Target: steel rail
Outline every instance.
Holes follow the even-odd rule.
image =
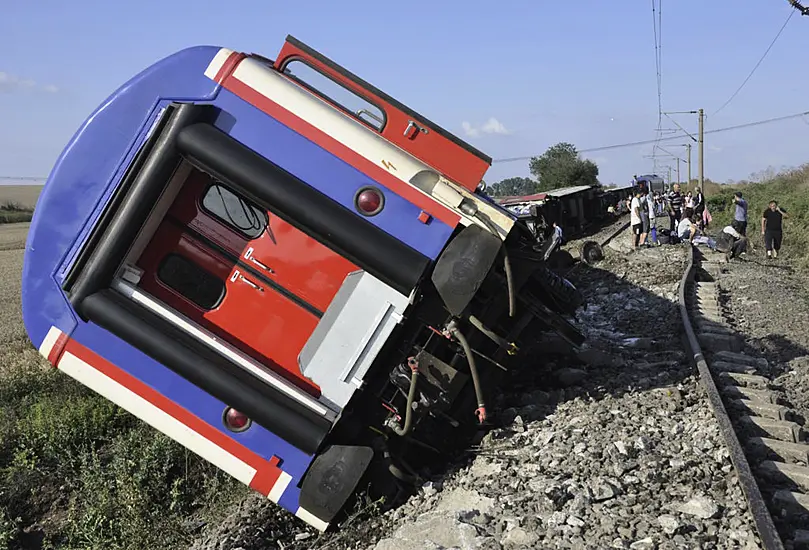
[[[695,256],[698,252],[696,247],[692,243],[687,265],[679,285],[679,308],[689,347],[710,403],[729,452],[732,463],[735,469],[765,550],[785,550],[782,542],[742,447],[725,408],[712,374],[704,357],[691,321],[686,301],[686,287],[694,280],[695,270]]]

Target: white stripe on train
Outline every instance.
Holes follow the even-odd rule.
[[[256,469],[192,429],[188,426],[108,376],[77,356],[65,351],[54,366],[80,383],[119,406],[166,435],[249,487],[256,473]],[[277,505],[293,477],[282,470],[267,497]],[[47,359],[58,339],[63,333],[56,327],[51,327],[39,348],[39,353]],[[320,531],[325,531],[329,524],[299,506],[294,515]]]
[[[217,74],[229,57],[235,51],[225,48],[221,48],[215,56],[204,73],[206,77],[209,78],[214,81]]]
[[[514,223],[512,219],[495,207],[459,186],[440,176],[429,192],[412,183],[416,174],[427,171],[435,174],[434,170],[407,152],[387,140],[355,119],[334,108],[327,102],[291,82],[279,73],[254,59],[247,58],[240,62],[233,73],[234,78],[271,100],[294,115],[320,130],[405,183],[426,197],[447,208],[460,217],[463,225],[477,224],[487,228],[480,220],[465,215],[458,207],[464,198],[471,200],[494,222],[503,238],[508,234]],[[223,48],[218,52],[204,73],[213,80],[233,50]]]

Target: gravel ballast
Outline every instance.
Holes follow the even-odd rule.
[[[807,288],[807,275],[792,268],[787,253],[774,260],[764,259],[763,247],[759,246],[756,252],[747,254],[730,262],[720,280],[725,305],[731,316],[735,329],[745,337],[746,350],[752,355],[759,355],[767,359],[774,382],[783,388],[793,407],[805,418],[809,418],[809,292]]]
[[[194,549],[325,548],[374,550],[556,548],[760,548],[744,498],[697,374],[684,348],[677,299],[677,287],[687,260],[685,246],[670,246],[626,252],[629,236],[623,233],[604,249],[605,259],[594,267],[579,264],[567,274],[588,300],[577,314],[577,323],[588,338],[584,348],[572,356],[557,347],[535,358],[536,367],[516,377],[505,393],[493,399],[500,408],[500,425],[464,454],[450,472],[430,479],[407,503],[378,517],[365,510],[338,533],[318,535],[287,515],[270,513],[274,504],[252,497],[219,527],[209,526]],[[273,525],[276,521],[289,522],[284,527]]]

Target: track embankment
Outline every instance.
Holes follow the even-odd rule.
[[[749,254],[728,264],[724,256],[694,248],[693,262],[684,276],[680,299],[682,314],[694,358],[755,520],[762,547],[771,550],[809,547],[809,443],[804,427],[807,409],[806,398],[809,331],[809,301],[799,274],[794,273],[788,264],[776,261],[759,260]]]

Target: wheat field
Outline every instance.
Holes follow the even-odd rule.
[[[43,185],[0,185],[0,204],[9,203],[16,203],[26,208],[33,209],[42,190]]]
[[[30,223],[0,224],[0,305],[0,368],[6,369],[25,364],[41,362],[37,351],[28,343],[22,319],[21,302],[21,280],[25,240]]]

